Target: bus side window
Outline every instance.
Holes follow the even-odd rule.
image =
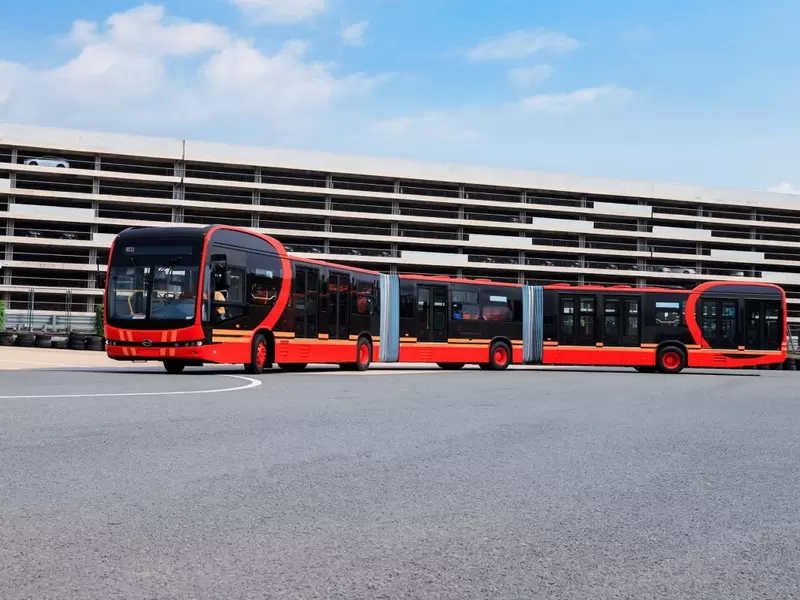
[[[476,320],[480,318],[480,306],[478,302],[478,292],[453,290],[451,296],[451,320]]]

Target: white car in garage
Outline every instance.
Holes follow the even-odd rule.
[[[34,166],[50,167],[69,168],[70,164],[66,159],[58,157],[36,157],[32,158],[24,159],[24,164]]]

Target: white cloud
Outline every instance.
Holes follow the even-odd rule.
[[[519,87],[531,87],[540,83],[548,79],[553,74],[554,69],[547,65],[537,65],[532,67],[520,67],[512,68],[509,72],[509,80],[515,85]]]
[[[562,52],[574,49],[578,46],[578,41],[560,32],[553,32],[542,29],[535,30],[522,30],[511,32],[502,36],[484,41],[468,51],[468,57],[474,61],[517,59],[525,58],[541,51]]]
[[[326,11],[327,7],[327,0],[229,0],[236,6],[249,18],[260,24],[269,23],[294,23],[312,18]]]
[[[454,112],[450,113],[443,111],[432,111],[416,115],[383,120],[373,124],[372,129],[376,134],[397,139],[409,139],[442,142],[470,142],[481,138],[478,129],[468,116]]]
[[[790,183],[784,182],[769,188],[768,191],[771,192],[781,193],[788,194],[800,194],[800,188],[795,187]]]
[[[363,37],[368,25],[368,21],[361,21],[361,22],[350,25],[343,29],[341,35],[343,41],[346,45],[357,46],[363,45]]]
[[[211,122],[223,115],[239,121],[252,117],[259,124],[299,122],[344,97],[367,93],[389,79],[388,75],[370,76],[360,73],[337,75],[333,65],[308,59],[309,45],[301,41],[289,41],[274,53],[265,53],[248,40],[238,38],[227,29],[214,24],[170,18],[161,6],[145,5],[112,15],[101,25],[85,21],[75,21],[68,38],[76,53],[63,64],[47,69],[34,69],[20,63],[0,60],[0,120],[27,122],[57,121],[63,125],[83,127],[115,127],[122,121],[132,124],[162,123],[170,127],[189,122]]]
[[[527,110],[540,113],[557,114],[565,114],[585,105],[593,104],[604,98],[625,96],[629,94],[629,90],[612,86],[601,86],[603,87],[585,88],[566,93],[534,95],[521,100],[521,106]]]

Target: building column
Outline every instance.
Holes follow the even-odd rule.
[[[256,229],[260,228],[260,219],[261,213],[255,207],[251,214],[251,227]],[[253,189],[251,201],[253,206],[256,207],[260,206],[261,191],[257,189]],[[258,184],[262,183],[262,172],[260,168],[255,168],[254,173],[254,182]]]
[[[95,170],[101,170],[102,166],[102,164],[101,155],[96,155],[95,158]]]
[[[260,211],[254,210],[251,214],[251,227],[258,229],[260,226]],[[260,206],[260,190],[254,190],[252,194],[252,203],[254,207]],[[256,177],[260,180],[260,172]]]
[[[172,206],[172,223],[184,223],[184,206]],[[182,201],[185,197],[183,184],[175,184],[173,187],[173,200]]]

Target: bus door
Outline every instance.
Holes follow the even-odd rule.
[[[701,300],[699,312],[701,316],[700,323],[703,336],[711,348],[724,349],[736,349],[740,343],[739,320],[739,301],[735,299],[714,299],[706,298]]]
[[[559,345],[595,346],[597,341],[596,334],[596,297],[592,295],[562,295],[560,301]]]
[[[640,301],[638,297],[608,297],[603,299],[603,346],[640,347]]]
[[[777,300],[759,299],[745,299],[745,349],[752,350],[780,350],[783,336],[782,327],[781,302]]]
[[[419,342],[447,342],[448,311],[447,290],[446,286],[432,285],[417,285],[417,338]]]
[[[319,269],[297,265],[295,270],[293,303],[295,311],[295,335],[299,338],[317,338],[318,334],[319,279]]]
[[[350,317],[350,278],[349,274],[331,271],[329,277],[329,287],[327,311],[328,323],[328,333],[330,339],[349,339]]]

